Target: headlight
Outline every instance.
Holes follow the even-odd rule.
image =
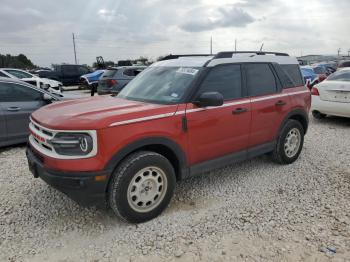
[[[94,146],[93,143],[93,139],[89,134],[83,133],[57,133],[51,141],[50,141],[54,148],[57,153],[61,155],[78,156],[82,156],[87,155],[92,151]]]

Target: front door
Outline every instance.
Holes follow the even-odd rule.
[[[43,99],[43,94],[39,91],[32,88],[15,83],[10,83],[0,82],[0,93],[1,105],[3,109],[4,116],[6,120],[7,134],[8,140],[13,141],[17,141],[25,139],[29,134],[29,118],[31,113],[46,104]]]
[[[2,104],[0,101],[0,145],[4,144],[7,140],[7,133],[6,126],[6,122],[3,111]]]
[[[242,88],[241,66],[237,64],[230,64],[228,65],[220,65],[212,68],[202,83],[197,93],[196,97],[205,92],[218,92],[222,94],[225,101],[223,106],[206,108],[199,108],[191,103],[187,104],[186,113],[188,132],[188,139],[189,157],[190,165],[194,165],[208,160],[212,160],[232,153],[236,153],[242,157],[245,157],[248,140],[251,117],[250,100],[244,97],[244,91]]]

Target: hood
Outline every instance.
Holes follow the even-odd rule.
[[[56,102],[47,106],[41,108],[33,113],[32,116],[33,120],[47,128],[58,130],[93,130],[105,128],[116,122],[126,121],[141,118],[162,114],[176,113],[177,105],[160,105],[122,99],[110,96],[99,96],[97,97],[92,97],[60,102]]]
[[[36,77],[28,78],[23,78],[19,80],[26,81],[35,81],[40,82],[44,84],[48,84],[53,87],[59,87],[57,86],[62,85],[62,83],[58,81],[46,78],[42,78],[38,77],[34,76]]]
[[[94,71],[94,72],[82,75],[81,77],[91,78],[99,76],[105,72],[105,70],[98,70]]]
[[[58,81],[46,78],[40,78],[40,79],[44,84],[48,84],[53,87],[58,87],[56,86],[62,85],[62,83]]]

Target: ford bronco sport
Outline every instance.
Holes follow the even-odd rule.
[[[31,115],[29,144],[27,150],[28,165],[33,174],[83,204],[95,202],[99,200],[106,201],[115,213],[125,220],[135,223],[146,221],[158,216],[168,205],[174,192],[175,181],[238,161],[269,153],[276,162],[288,165],[297,159],[302,149],[304,136],[308,127],[308,115],[311,99],[310,91],[305,87],[297,60],[283,53],[249,52],[221,52],[214,56],[188,56],[156,62],[132,80],[117,96],[102,96],[71,101],[54,103],[38,110]]]

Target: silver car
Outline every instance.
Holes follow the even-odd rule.
[[[145,66],[124,66],[120,67],[116,67],[108,68],[102,75],[99,80],[98,84],[97,91],[99,95],[110,94],[117,94],[134,78],[147,67]]]
[[[50,93],[40,88],[38,88],[32,85],[19,80],[0,77],[0,147],[15,144],[23,143],[27,141],[29,134],[29,118],[31,113],[41,107],[56,101],[71,99],[74,97],[69,97],[59,94]]]

